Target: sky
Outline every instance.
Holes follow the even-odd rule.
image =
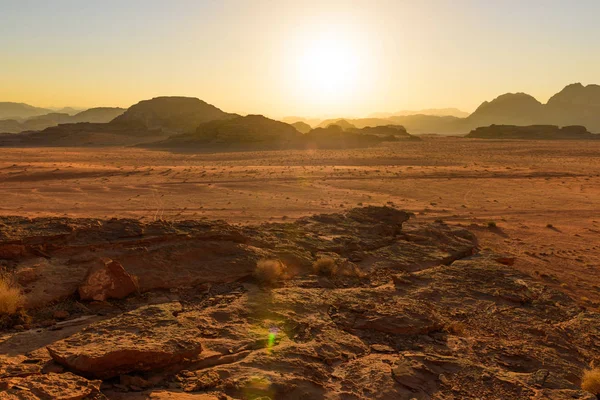
[[[480,103],[507,92],[527,92],[543,102],[570,83],[600,83],[600,0],[559,1],[555,0],[394,0],[345,1],[279,0],[104,0],[100,1],[62,0],[0,0],[0,101],[22,102],[43,107],[131,106],[141,100],[164,95],[196,96],[226,111],[243,114],[256,113],[272,116],[364,116],[376,112],[452,107],[472,112]]]

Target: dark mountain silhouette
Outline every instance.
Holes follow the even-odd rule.
[[[414,115],[409,115],[407,116],[397,116],[389,118],[390,123],[401,125],[414,134],[418,134],[437,133],[448,134],[465,133],[465,119],[451,116]]]
[[[361,129],[357,128],[348,129],[345,131],[366,135],[371,135],[391,140],[420,140],[419,138],[408,133],[405,127],[398,125],[385,125],[387,126],[366,127]]]
[[[485,126],[499,123],[517,125],[529,125],[544,120],[544,108],[542,104],[531,96],[524,93],[509,93],[500,96],[490,102],[484,102],[466,119],[467,125],[474,126]]]
[[[345,118],[343,119],[338,118],[334,119],[327,119],[318,124],[317,127],[321,128],[325,128],[331,125],[336,125],[341,126],[344,128],[363,128],[369,126],[384,126],[390,124],[390,119],[372,118],[361,118],[355,119]]]
[[[356,128],[356,126],[348,121],[344,119],[340,119],[335,121],[334,121],[325,125],[326,128],[332,125],[340,126],[343,130],[347,130]],[[319,126],[323,127],[322,124]]]
[[[192,132],[201,124],[209,121],[231,119],[239,116],[236,114],[229,114],[212,105],[205,102],[197,98],[183,97],[158,97],[150,100],[144,100],[132,106],[123,114],[115,118],[113,122],[140,122],[150,129],[156,129],[158,128],[175,133],[181,133]]]
[[[61,124],[86,122],[99,123],[107,123],[123,113],[125,109],[119,108],[99,107],[89,109],[72,116],[66,113],[50,113],[28,118],[22,121],[12,120],[0,120],[0,132],[5,133],[17,133],[27,131],[36,131],[41,130]]]
[[[545,107],[548,120],[552,123],[562,126],[575,123],[586,126],[590,131],[600,133],[600,85],[591,85],[583,86],[580,82],[566,87],[560,92],[551,97]]]
[[[600,132],[600,85],[584,85],[577,83],[566,86],[561,92],[550,98],[547,104],[543,104],[530,95],[523,93],[509,93],[499,96],[493,100],[483,102],[472,114],[465,118],[459,118],[451,116],[419,115],[393,116],[386,118],[374,118],[346,119],[347,122],[361,128],[368,126],[383,126],[391,124],[403,125],[410,132],[417,134],[435,133],[440,134],[465,134],[474,129],[481,126],[498,125],[517,125],[521,126],[538,125],[556,125],[560,126],[579,125],[584,126],[592,132]],[[318,126],[323,128],[339,119],[329,119],[321,122]]]
[[[74,115],[81,112],[85,111],[85,109],[76,109],[72,107],[62,107],[64,108],[56,109],[55,112],[60,113],[65,113],[70,115]]]
[[[6,134],[0,135],[0,146],[10,146],[19,147],[23,146],[48,147],[56,146],[61,147],[110,146],[119,146],[132,145],[164,139],[168,136],[160,129],[150,130],[144,125],[138,122],[123,122],[121,123],[76,123],[64,124],[47,128],[41,131],[23,132],[19,134]]]
[[[424,109],[416,111],[412,110],[403,110],[393,113],[383,113],[385,112],[375,113],[372,114],[368,117],[375,118],[388,118],[396,116],[426,115],[433,116],[451,116],[461,118],[469,117],[469,113],[463,111],[456,108],[433,108],[431,109]]]
[[[472,138],[491,139],[516,139],[539,140],[579,140],[600,139],[600,135],[590,133],[584,126],[570,126],[560,127],[553,125],[537,125],[525,126],[503,125],[492,125],[487,127],[480,127],[470,132],[466,137]]]
[[[175,135],[158,142],[140,145],[144,147],[185,149],[190,150],[233,150],[256,149],[346,148],[363,147],[378,144],[384,141],[396,141],[402,139],[418,139],[408,134],[404,128],[395,126],[363,129],[353,128],[347,131],[337,125],[331,125],[326,128],[316,128],[303,135],[293,126],[279,121],[272,120],[261,115],[249,115],[228,120],[216,120],[202,124],[192,133]]]
[[[296,122],[290,124],[295,127],[298,131],[302,133],[306,133],[310,131],[312,128],[310,125],[304,122],[300,121]]]
[[[317,149],[341,149],[373,146],[385,141],[397,141],[397,137],[391,136],[383,137],[379,135],[364,133],[362,129],[354,128],[350,130],[345,130],[339,125],[331,124],[324,128],[319,127],[312,130],[303,136],[303,147]]]
[[[0,102],[0,119],[21,119],[51,113],[52,110],[43,108],[35,107],[24,103],[6,102]]]
[[[307,124],[311,126],[316,126],[323,120],[319,118],[307,118],[296,116],[288,116],[283,118],[282,117],[281,121],[286,123],[291,124],[298,122],[302,122]]]
[[[283,122],[273,120],[260,115],[250,115],[243,117],[239,116],[231,119],[225,119],[215,120],[201,124],[193,133],[175,135],[163,141],[151,144],[150,147],[179,148],[202,148],[206,149],[215,148],[257,147],[262,148],[286,148],[294,145],[303,136],[293,126]]]
[[[98,107],[96,108],[92,108],[78,113],[72,116],[71,122],[79,123],[79,122],[102,123],[106,123],[111,121],[124,113],[126,109],[115,107]]]

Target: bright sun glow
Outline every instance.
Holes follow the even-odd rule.
[[[298,34],[295,40],[289,43],[287,60],[288,64],[286,78],[289,85],[290,93],[294,94],[303,102],[321,106],[331,111],[346,109],[354,104],[356,98],[362,94],[366,85],[364,80],[372,71],[368,67],[369,53],[365,44],[365,38],[347,26],[334,25],[321,30],[308,30]]]
[[[360,58],[350,42],[344,38],[333,35],[327,35],[316,39],[308,43],[300,56],[298,73],[299,83],[303,89],[317,96],[323,96],[328,100],[339,100],[352,93],[356,87],[360,70]]]

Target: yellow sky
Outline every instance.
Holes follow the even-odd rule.
[[[468,111],[505,92],[526,91],[542,101],[571,82],[600,83],[600,29],[593,16],[600,13],[598,2],[506,1],[496,5],[486,1],[360,1],[350,2],[302,1],[123,1],[89,2],[61,1],[53,4],[0,0],[0,55],[0,101],[18,101],[35,105],[61,107],[128,106],[141,100],[162,95],[196,96],[229,112],[260,113],[275,117],[290,115],[323,116],[329,115],[360,116],[376,112],[455,106]]]

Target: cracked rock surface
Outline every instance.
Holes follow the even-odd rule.
[[[52,325],[32,331],[6,332],[0,338],[0,398],[41,398],[63,387],[73,389],[69,399],[267,399],[591,399],[595,397],[579,389],[581,372],[600,357],[600,315],[580,308],[569,296],[536,282],[503,262],[504,258],[478,250],[476,237],[465,229],[441,224],[408,224],[409,214],[389,207],[363,207],[341,214],[317,215],[288,223],[238,227],[219,221],[194,221],[142,223],[134,220],[46,219],[1,218],[0,254],[21,280],[29,306],[43,310],[51,305],[77,304],[86,309]],[[139,282],[139,291],[125,299],[91,303],[77,300],[77,291],[90,267],[106,257],[117,262]],[[252,275],[260,259],[279,259],[287,268],[280,280],[260,284]],[[340,269],[328,274],[316,274],[312,264],[325,256]]]

